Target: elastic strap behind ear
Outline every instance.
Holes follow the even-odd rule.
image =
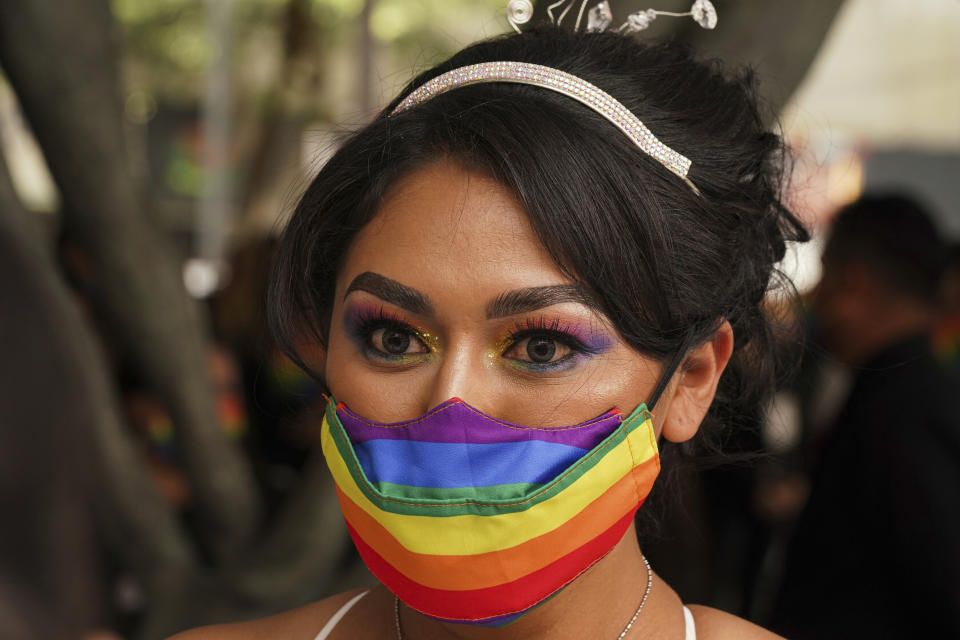
[[[680,345],[663,371],[656,387],[650,397],[648,407],[652,413],[657,402],[662,394],[666,389],[673,375],[682,363],[691,345],[693,334],[687,333],[681,341]]]

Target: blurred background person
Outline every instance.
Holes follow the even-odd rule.
[[[934,349],[939,358],[949,367],[960,375],[960,243],[955,243],[950,248],[948,264],[942,281],[941,292],[941,315],[934,330]]]
[[[831,427],[818,440],[809,498],[795,531],[773,620],[775,629],[791,638],[882,638],[931,636],[960,637],[960,386],[931,351],[931,334],[941,315],[941,280],[948,262],[948,250],[928,214],[915,201],[899,195],[863,197],[841,210],[833,222],[823,255],[823,275],[813,299],[820,342],[829,355],[849,370],[852,384]]]

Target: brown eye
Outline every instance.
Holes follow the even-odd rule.
[[[389,327],[382,327],[371,333],[369,339],[371,347],[380,352],[392,356],[412,355],[423,353],[427,353],[427,349],[417,337],[409,332],[399,328]]]
[[[532,362],[539,363],[545,363],[551,361],[555,355],[557,350],[556,342],[553,339],[545,337],[535,337],[528,340],[526,351],[528,357]]]
[[[504,354],[505,357],[523,362],[539,365],[558,362],[571,354],[573,350],[562,341],[548,335],[535,335],[517,340]]]
[[[380,339],[382,344],[383,350],[390,354],[397,355],[404,354],[409,347],[411,341],[409,335],[394,329],[384,329]]]

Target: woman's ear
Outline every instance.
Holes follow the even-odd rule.
[[[669,403],[666,407],[666,415],[663,420],[661,435],[669,441],[678,443],[688,440],[694,436],[707,413],[715,395],[719,380],[733,352],[734,342],[733,330],[728,321],[724,320],[711,339],[690,351],[668,388]]]

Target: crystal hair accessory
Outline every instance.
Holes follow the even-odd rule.
[[[519,25],[526,24],[532,18],[534,9],[532,2],[529,0],[510,0],[507,6],[507,18],[512,27],[519,33],[520,31]]]
[[[536,64],[510,61],[494,61],[457,68],[433,78],[406,96],[390,114],[395,115],[453,89],[476,84],[500,82],[526,84],[548,89],[565,95],[591,108],[620,129],[635,145],[670,171],[680,177],[699,196],[699,190],[687,177],[691,163],[689,159],[664,144],[651,133],[638,117],[612,96],[585,80],[557,69]]]
[[[717,22],[717,12],[710,0],[695,0],[688,12],[673,12],[650,9],[635,12],[629,15],[627,20],[616,30],[620,32],[636,32],[646,29],[658,16],[683,17],[691,17],[704,29],[715,29]],[[562,26],[563,21],[573,8],[579,4],[574,31],[580,31],[584,15],[590,0],[559,0],[547,6],[547,13],[551,23],[558,27]],[[587,12],[586,32],[601,32],[607,29],[613,21],[613,16],[609,1],[605,0],[596,5]],[[530,0],[510,0],[507,6],[507,18],[513,28],[520,33],[520,25],[525,24],[531,20],[533,15],[533,6]],[[553,14],[562,8],[558,17]]]

